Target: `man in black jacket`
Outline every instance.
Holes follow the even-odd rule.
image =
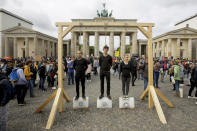
[[[81,80],[82,90],[82,95],[83,99],[86,99],[85,92],[85,72],[88,67],[88,64],[86,59],[84,58],[82,58],[82,52],[80,51],[77,52],[77,57],[74,62],[73,67],[75,69],[75,73],[76,89],[76,95],[75,100],[78,100],[79,96],[79,83]]]
[[[103,51],[104,51],[102,56],[99,58],[100,72],[101,88],[101,94],[99,98],[100,99],[102,99],[104,96],[104,79],[106,76],[107,86],[107,96],[110,100],[111,99],[110,92],[110,70],[112,66],[112,57],[109,55],[108,54],[109,47],[106,44],[103,49]]]
[[[12,95],[11,90],[11,84],[6,76],[3,75],[5,74],[0,73],[0,131],[6,131],[7,126],[6,122],[7,124],[8,113],[6,104],[10,101]]]
[[[137,66],[138,64],[135,58],[133,56],[130,61],[131,65],[132,81],[132,86],[135,86],[135,83],[134,85],[136,78],[137,80]]]

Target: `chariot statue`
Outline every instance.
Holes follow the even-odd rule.
[[[106,3],[101,4],[103,5],[103,10],[100,11],[100,13],[97,9],[97,17],[112,17],[112,9],[110,13],[108,13],[108,10],[106,8]]]

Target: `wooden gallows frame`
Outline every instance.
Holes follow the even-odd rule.
[[[62,64],[63,62],[62,57],[63,59],[63,38],[71,31],[73,27],[136,27],[145,35],[148,40],[148,86],[146,90],[143,93],[140,98],[143,100],[148,93],[148,98],[149,108],[152,109],[153,107],[153,102],[160,120],[163,124],[167,123],[162,109],[159,101],[157,95],[159,95],[162,100],[166,103],[167,103],[169,107],[174,107],[174,106],[166,97],[161,94],[159,90],[153,87],[153,67],[152,46],[152,27],[155,25],[152,23],[142,23],[122,22],[57,22],[56,25],[58,28],[58,74],[62,74],[63,70]],[[63,87],[63,80],[62,75],[58,75],[58,88],[35,112],[38,113],[55,97],[55,98],[48,120],[46,127],[46,129],[50,129],[53,124],[58,107],[59,107],[59,112],[63,112],[63,99],[64,99],[68,102],[70,102],[70,98],[67,96],[66,92]],[[68,27],[65,30],[64,27]]]

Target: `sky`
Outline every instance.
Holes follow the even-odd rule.
[[[30,21],[34,23],[33,29],[47,34],[52,36],[57,37],[57,29],[54,22],[67,22],[72,20],[70,19],[91,19],[96,17],[96,11],[102,9],[102,3],[105,2],[107,10],[113,10],[113,17],[120,19],[136,19],[140,22],[151,22],[155,23],[155,27],[153,29],[153,37],[161,34],[175,29],[175,25],[176,23],[197,13],[197,0],[0,0],[0,8],[5,9]],[[100,44],[103,45],[105,44],[109,45],[109,37],[102,36],[100,39]],[[119,38],[115,36],[115,48],[119,47]],[[138,39],[143,39],[145,38],[139,31],[138,35]],[[94,37],[90,37],[90,45],[93,45],[94,41]],[[65,37],[65,39],[70,39],[70,34]],[[127,38],[126,43],[129,44],[129,38]],[[102,49],[102,46],[99,47]]]

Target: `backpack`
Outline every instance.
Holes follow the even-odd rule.
[[[10,73],[9,78],[10,76],[10,81],[15,82],[17,82],[19,78],[18,74],[17,73],[17,69],[15,69]]]

